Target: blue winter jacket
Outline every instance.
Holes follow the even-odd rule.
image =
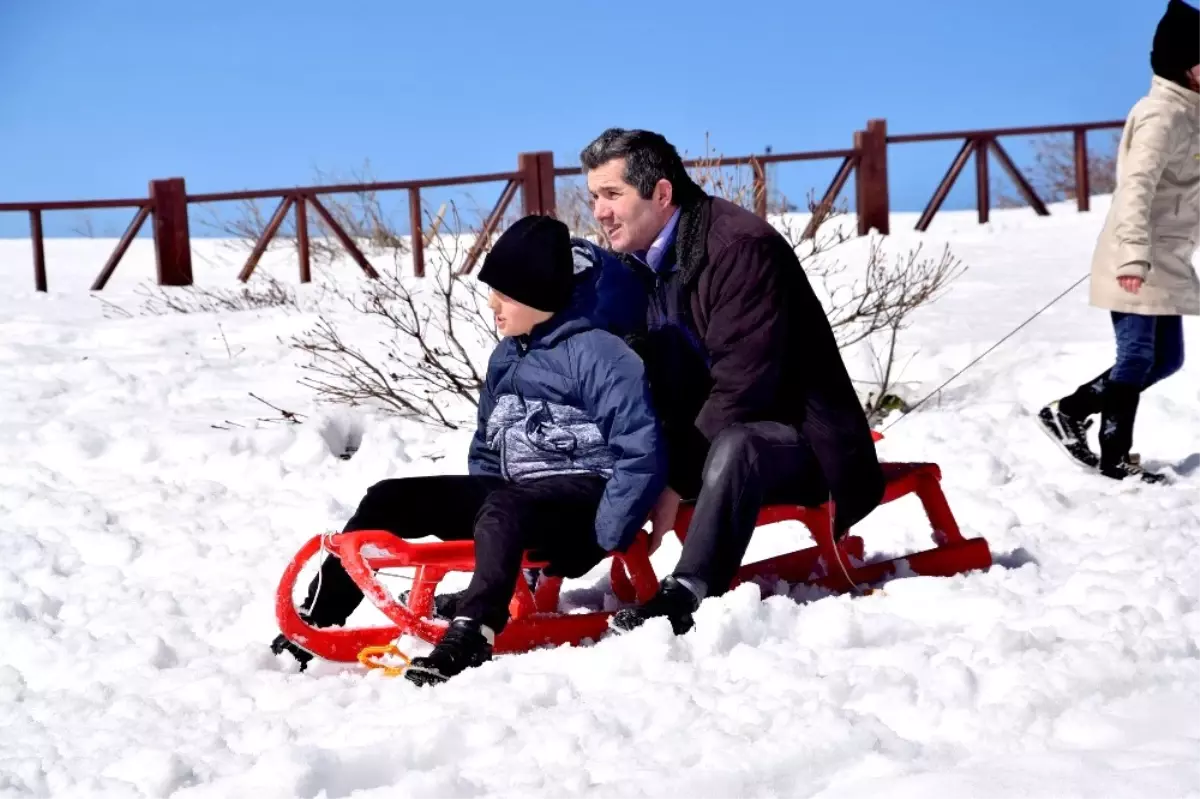
[[[666,455],[641,361],[619,337],[595,325],[596,275],[583,275],[574,306],[535,328],[529,336],[503,338],[491,356],[479,404],[477,429],[468,452],[470,474],[499,476],[517,482],[555,475],[595,474],[608,480],[595,517],[596,542],[607,551],[624,551],[633,540],[666,483]]]
[[[598,327],[622,337],[645,331],[647,318],[648,296],[641,277],[624,261],[605,249],[584,239],[572,238],[572,244],[576,281],[573,302],[574,309],[587,316]]]

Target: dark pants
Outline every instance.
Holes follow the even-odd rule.
[[[445,541],[474,539],[476,566],[469,585],[457,605],[456,615],[478,620],[498,633],[508,621],[508,610],[525,550],[535,550],[566,576],[581,575],[608,555],[595,541],[594,518],[606,483],[602,477],[586,475],[556,476],[520,483],[484,476],[448,475],[385,480],[371,487],[343,531],[382,529],[408,540],[433,535]],[[322,563],[320,575],[311,582],[303,613],[313,627],[342,626],[364,597],[336,557],[330,556]]]
[[[1098,413],[1102,414],[1100,437],[1102,463],[1113,464],[1128,454],[1132,446],[1133,430],[1140,393],[1178,371],[1184,363],[1184,340],[1181,316],[1153,316],[1111,312],[1117,351],[1115,364],[1103,373],[1079,386],[1074,393],[1060,400],[1059,407],[1064,414],[1081,419]]]
[[[760,508],[765,504],[788,502],[813,507],[828,501],[828,490],[812,449],[795,428],[778,422],[756,422],[729,426],[713,440],[704,465],[702,483],[681,556],[673,574],[702,584],[705,596],[721,595],[728,590],[739,568],[755,528]]]

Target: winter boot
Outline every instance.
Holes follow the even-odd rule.
[[[493,652],[494,634],[490,628],[473,619],[460,617],[452,622],[440,641],[428,656],[413,658],[404,676],[418,686],[440,684],[468,668],[477,667],[490,660]]]
[[[1101,465],[1100,470],[1104,476],[1119,480],[1134,476],[1144,482],[1153,484],[1166,482],[1167,478],[1163,474],[1149,471],[1142,467],[1138,455],[1132,453],[1110,466]]]
[[[1100,439],[1101,451],[1099,469],[1104,476],[1119,480],[1132,476],[1149,483],[1157,483],[1166,480],[1163,475],[1147,471],[1140,466],[1140,458],[1129,453],[1132,446],[1134,424],[1140,397],[1140,389],[1135,385],[1108,381],[1104,387]]]
[[[1079,386],[1074,393],[1044,407],[1039,411],[1038,420],[1043,429],[1057,445],[1065,451],[1067,455],[1087,469],[1097,469],[1100,459],[1088,444],[1087,432],[1093,422],[1089,417],[1101,412],[1103,391],[1109,372],[1106,372]]]
[[[1058,403],[1061,412],[1074,419],[1085,419],[1101,412],[1103,391],[1111,371],[1111,369],[1080,385],[1072,394],[1062,398]]]
[[[299,664],[301,673],[305,670],[309,662],[313,659],[314,655],[291,641],[289,641],[282,633],[275,638],[270,647],[273,654],[278,655],[285,651],[289,652]]]
[[[688,586],[673,576],[667,576],[660,585],[659,591],[646,604],[620,610],[610,620],[610,627],[619,632],[628,631],[640,626],[651,618],[667,616],[676,635],[681,635],[689,631],[694,624],[692,614],[699,607],[700,599]]]

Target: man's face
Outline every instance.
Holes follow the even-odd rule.
[[[649,199],[642,198],[634,187],[624,181],[626,160],[618,157],[603,164],[587,173],[588,190],[593,203],[593,214],[602,227],[614,251],[629,253],[648,249],[673,213],[671,184],[665,179],[659,181]]]

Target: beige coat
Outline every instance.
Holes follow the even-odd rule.
[[[1155,75],[1149,94],[1135,104],[1127,119],[1117,153],[1117,183],[1110,209],[1093,256],[1090,290],[1090,304],[1106,309],[1148,315],[1200,315],[1200,282],[1192,262],[1200,234],[1200,95]],[[1138,295],[1127,292],[1117,283],[1118,276],[1137,276],[1145,280]]]

